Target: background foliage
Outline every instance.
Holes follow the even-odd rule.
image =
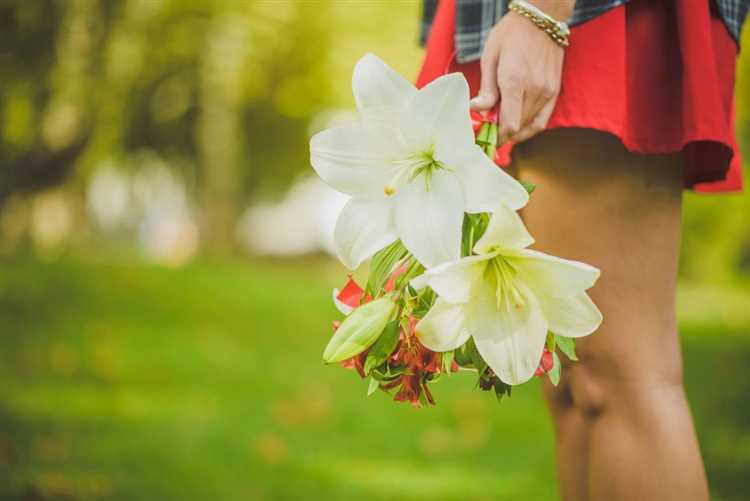
[[[8,0],[0,2],[0,405],[0,499],[385,499],[402,492],[404,499],[550,499],[555,493],[550,425],[535,384],[518,391],[500,407],[487,395],[469,391],[460,375],[439,384],[437,409],[417,412],[377,396],[368,399],[353,373],[316,364],[336,314],[329,301],[330,287],[341,285],[344,270],[320,256],[295,260],[240,259],[236,252],[235,227],[245,206],[280,197],[298,176],[308,174],[307,143],[309,135],[352,104],[349,82],[352,65],[364,52],[374,51],[404,75],[416,75],[422,53],[417,44],[418,1],[126,0]],[[679,306],[688,387],[716,499],[746,499],[746,480],[750,474],[750,408],[745,370],[750,352],[750,195],[716,197],[686,194]],[[141,230],[103,233],[91,220],[87,195],[98,174],[113,166],[136,177],[157,162],[183,183],[200,232],[201,254],[185,267],[171,269],[149,263],[136,249]],[[737,83],[738,139],[750,159],[750,51],[740,53]],[[43,246],[44,235],[64,235]],[[169,199],[165,190],[152,196]]]

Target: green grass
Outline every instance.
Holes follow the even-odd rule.
[[[336,313],[330,302],[330,289],[344,273],[328,261],[280,262],[204,262],[174,271],[125,260],[94,261],[68,257],[56,263],[21,259],[0,261],[0,498],[184,500],[357,499],[555,499],[551,428],[536,382],[518,389],[511,399],[498,406],[493,396],[472,390],[473,378],[457,374],[435,386],[438,407],[420,410],[390,402],[380,393],[366,399],[365,386],[351,371],[321,365],[320,355]],[[739,291],[684,286],[680,298],[688,390],[717,499],[742,499],[750,469],[750,378],[746,377],[750,352],[750,295]]]

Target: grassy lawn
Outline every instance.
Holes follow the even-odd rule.
[[[536,382],[519,389],[500,406],[491,395],[472,390],[472,377],[458,374],[436,385],[437,408],[419,410],[389,402],[382,393],[365,398],[365,384],[349,371],[318,362],[336,313],[330,302],[330,288],[341,280],[341,270],[327,261],[281,262],[256,261],[200,263],[176,270],[153,267],[134,260],[93,261],[69,257],[59,261],[7,260],[0,262],[0,499],[268,500],[273,499],[513,499],[555,499],[551,428]],[[750,307],[750,293],[683,285],[680,300],[687,384],[717,500],[744,499],[750,474]]]

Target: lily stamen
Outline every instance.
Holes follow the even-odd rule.
[[[526,306],[526,302],[514,279],[516,271],[505,261],[498,256],[490,261],[489,266],[491,266],[495,281],[496,297],[496,304],[499,310],[502,305],[503,299],[507,300],[517,308],[522,308]]]
[[[425,182],[425,189],[429,191],[429,185],[433,172],[440,169],[446,169],[445,165],[434,158],[433,148],[414,154],[404,159],[393,161],[397,166],[396,173],[388,184],[384,188],[384,192],[388,197],[397,192],[397,187],[401,185],[405,175],[407,178],[406,182],[410,182],[418,177],[422,176]]]

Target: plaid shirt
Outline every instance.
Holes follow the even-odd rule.
[[[507,12],[509,0],[456,0],[456,28],[455,32],[456,60],[461,63],[479,59],[485,41],[495,23]],[[739,44],[739,36],[743,22],[750,6],[750,0],[714,0],[719,13],[735,41]],[[572,16],[568,20],[568,24],[572,26],[591,19],[613,8],[626,2],[626,0],[577,0]],[[421,43],[425,43],[437,8],[438,0],[423,0],[423,16],[421,30]]]

